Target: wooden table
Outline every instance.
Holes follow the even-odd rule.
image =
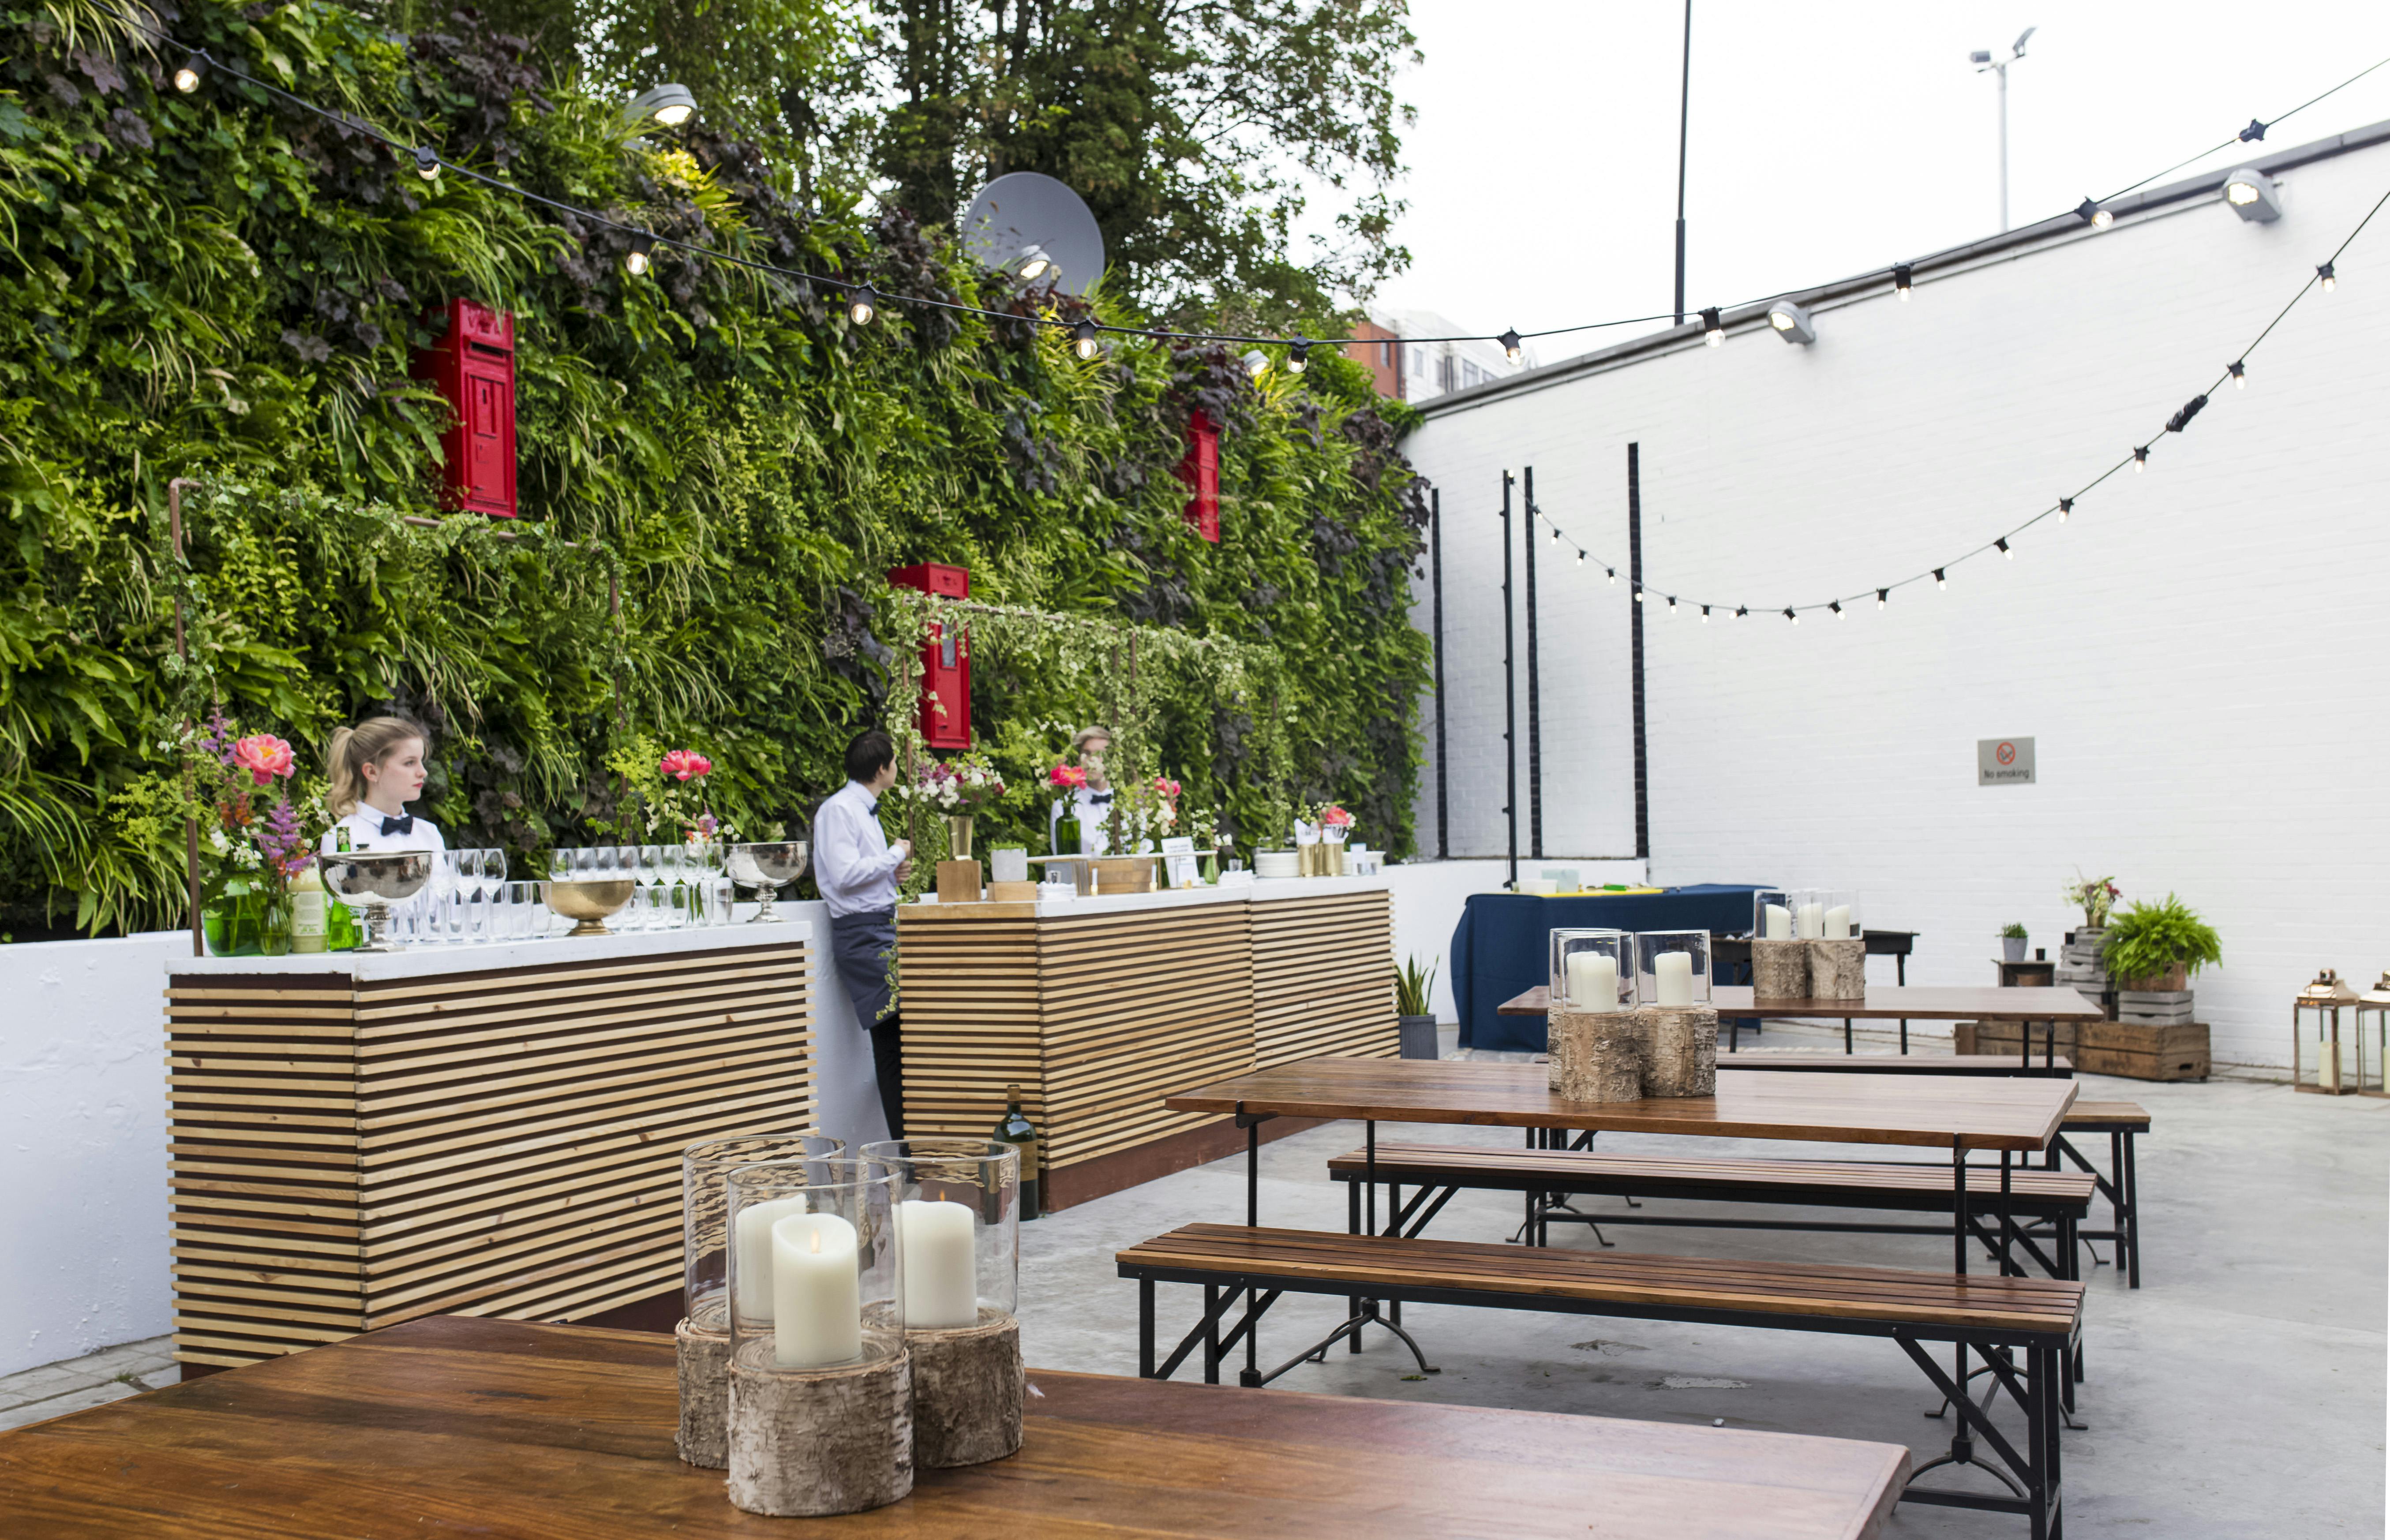
[[[2094,1021],[2105,1020],[2104,1008],[2070,987],[2019,987],[1897,986],[1875,989],[1860,999],[1800,998],[1757,1001],[1749,986],[1715,985],[1712,1003],[1723,1020],[1801,1017],[1842,1018],[1845,1028],[1845,1052],[1852,1051],[1851,1022],[1857,1020],[1897,1020],[1901,1024],[1900,1052],[1908,1053],[1907,1024],[1909,1020],[2019,1020],[2023,1025],[2020,1063],[2029,1063],[2032,1025],[2037,1020],[2048,1024],[2044,1068],[2055,1068],[2055,1023]],[[1504,1015],[1536,1016],[1548,1015],[1548,987],[1536,985],[1504,1002],[1498,1009]],[[1729,1052],[1739,1050],[1739,1029],[1731,1035]]]
[[[138,1536],[142,1540],[369,1540],[466,1533],[500,1540],[638,1540],[649,1536],[1036,1536],[1044,1540],[1282,1535],[1364,1540],[1497,1534],[1509,1540],[1856,1540],[1878,1534],[1909,1473],[1909,1451],[1895,1445],[1767,1432],[1216,1387],[1033,1370],[1025,1447],[1017,1457],[976,1468],[920,1472],[911,1497],[873,1513],[816,1521],[756,1518],[730,1507],[721,1473],[686,1467],[674,1455],[676,1381],[669,1336],[437,1316],[0,1434],[0,1528],[50,1540]]]

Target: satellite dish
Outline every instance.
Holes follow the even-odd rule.
[[[999,176],[976,194],[959,226],[966,249],[985,266],[1009,272],[1032,284],[1050,285],[1059,292],[1084,296],[1102,274],[1105,260],[1102,236],[1087,205],[1063,183],[1039,173],[1021,172]]]

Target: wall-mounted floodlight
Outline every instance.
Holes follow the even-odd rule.
[[[1788,343],[1805,345],[1814,343],[1817,335],[1810,314],[1803,307],[1788,300],[1780,300],[1770,302],[1767,313],[1767,319],[1772,328]]]
[[[693,116],[697,107],[696,97],[682,84],[666,83],[636,96],[624,108],[623,114],[625,122],[635,126],[644,126],[649,121],[662,127],[676,127]]]
[[[2244,222],[2270,223],[2281,217],[2280,195],[2276,184],[2263,173],[2254,168],[2241,168],[2228,173],[2223,186],[2224,199]]]

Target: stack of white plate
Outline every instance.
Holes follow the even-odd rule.
[[[1290,851],[1258,851],[1255,856],[1255,873],[1261,879],[1289,879],[1298,877],[1300,868],[1298,853]]]

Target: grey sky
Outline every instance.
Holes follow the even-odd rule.
[[[1996,83],[1967,61],[1974,47],[2001,53],[2027,24],[2039,27],[2010,78],[2011,221],[2020,225],[2121,187],[2228,136],[2255,116],[2270,119],[2390,54],[2390,6],[2345,0],[2281,0],[2262,7],[2208,0],[1915,4],[1842,0],[1796,7],[1751,0],[1694,0],[1687,305],[1754,300],[1985,235],[1998,228]],[[1381,293],[1382,303],[1438,311],[1468,327],[1532,329],[1670,308],[1681,6],[1532,0],[1410,0],[1426,62],[1401,82],[1420,120],[1407,139],[1408,213],[1398,230],[1414,263]],[[2390,118],[2389,67],[2269,133],[2269,149]],[[1631,328],[1537,344],[1545,363],[1630,335]],[[2324,250],[2345,232],[2317,232]]]

